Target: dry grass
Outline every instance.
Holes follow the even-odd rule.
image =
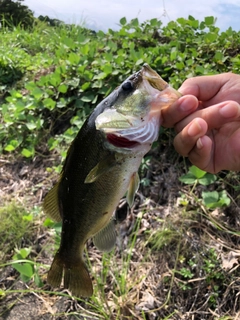
[[[240,279],[239,275],[240,261],[240,238],[239,233],[240,219],[237,194],[232,187],[237,180],[238,176],[225,177],[226,181],[231,181],[227,189],[232,198],[232,205],[228,208],[210,212],[194,201],[187,187],[183,187],[178,181],[178,177],[183,173],[184,163],[177,159],[171,148],[167,146],[154,150],[150,166],[142,173],[149,179],[150,185],[140,188],[133,208],[130,211],[122,200],[117,212],[118,217],[123,220],[118,226],[118,240],[115,250],[108,254],[101,254],[89,241],[86,253],[94,285],[94,296],[89,299],[75,299],[67,292],[60,289],[51,292],[46,282],[47,266],[51,263],[54,247],[53,230],[42,226],[45,218],[39,210],[31,222],[32,234],[23,234],[21,243],[15,244],[7,251],[4,263],[10,261],[15,247],[31,246],[32,250],[29,259],[43,265],[39,270],[44,286],[39,289],[32,281],[25,283],[20,280],[18,274],[10,265],[3,267],[0,272],[0,291],[2,295],[0,311],[1,319],[19,319],[19,313],[25,319],[117,319],[121,320],[132,319],[173,319],[195,320],[210,319],[235,320],[240,318]],[[45,169],[60,161],[58,157],[53,156],[48,159],[36,158],[30,163],[2,159],[0,185],[2,207],[13,200],[20,207],[24,205],[25,211],[31,213],[34,207],[39,208],[45,194],[56,178],[56,174]],[[179,203],[180,191],[189,199],[188,204],[184,206]],[[3,245],[8,248],[8,242]]]

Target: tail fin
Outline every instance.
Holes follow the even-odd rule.
[[[64,271],[64,288],[69,289],[73,295],[80,297],[80,296],[85,297],[90,297],[93,293],[92,281],[91,280],[87,269],[81,257],[78,259],[77,264],[75,261],[74,265],[70,265],[66,268],[64,262],[61,258],[58,251],[54,258],[53,262],[49,271],[47,280],[50,285],[54,287],[59,287],[61,284],[63,273]]]

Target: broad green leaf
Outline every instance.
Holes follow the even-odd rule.
[[[29,130],[33,130],[37,128],[37,124],[35,123],[31,123],[33,122],[29,123],[26,123],[26,125]]]
[[[22,141],[13,140],[12,139],[4,149],[5,151],[9,151],[10,152],[16,149],[21,142]]]
[[[87,55],[89,52],[90,46],[88,44],[84,44],[86,45],[81,46],[80,51],[81,49],[82,54]]]
[[[170,56],[170,60],[173,61],[177,58],[178,52],[176,48],[172,48]]]
[[[213,183],[217,180],[217,176],[209,173],[206,173],[203,177],[198,180],[198,182],[202,185],[209,185]]]
[[[185,68],[185,66],[183,62],[181,61],[182,62],[177,62],[175,65],[177,69],[181,70]]]
[[[49,79],[49,83],[55,87],[59,86],[61,82],[61,78],[58,74],[54,73],[54,75],[53,73]]]
[[[125,17],[124,17],[120,19],[120,24],[123,25],[121,26],[126,25],[127,21]]]
[[[72,64],[78,64],[80,61],[80,56],[78,54],[70,52],[72,53],[69,54],[68,61]]]
[[[202,193],[202,197],[205,205],[209,208],[213,208],[216,207],[216,203],[218,202],[219,198],[219,193],[216,191],[203,191]]]
[[[135,19],[132,19],[130,24],[135,27],[139,26],[139,22],[138,18],[133,18]]]
[[[31,92],[32,95],[38,100],[42,98],[44,92],[39,88],[37,87],[35,87]]]
[[[34,149],[28,149],[24,148],[21,152],[21,153],[24,157],[28,158],[34,155]]]
[[[100,72],[100,73],[94,76],[93,79],[94,80],[101,80],[106,78],[107,76],[108,75],[104,72]]]
[[[56,101],[54,101],[54,100],[50,98],[47,98],[43,100],[43,103],[45,107],[51,110],[54,109],[55,105],[56,105]]]
[[[202,178],[206,173],[206,172],[202,170],[195,166],[191,166],[189,169],[189,173],[190,172],[198,179]]]
[[[224,190],[220,192],[219,193],[220,200],[223,205],[229,205],[231,202],[231,200],[228,196],[225,190]]]
[[[180,177],[179,180],[182,182],[186,184],[190,184],[190,185],[195,183],[196,182],[196,178],[193,174],[189,172],[188,174],[187,172],[187,174]]]
[[[216,41],[216,40],[218,37],[218,35],[216,33],[210,32],[206,34],[205,35],[205,40],[208,44],[209,43]]]
[[[68,89],[68,86],[64,84],[62,84],[58,87],[58,91],[62,93],[66,93]]]
[[[82,100],[80,101],[87,102],[91,102],[92,100],[92,95],[87,96],[86,94],[84,97],[83,95],[80,99]]]
[[[112,65],[110,65],[106,64],[105,66],[104,64],[103,71],[103,72],[107,74],[111,74],[112,72]]]
[[[14,150],[15,150],[16,147],[12,146],[14,145],[8,144],[5,148],[4,146],[4,150],[10,152]]]
[[[33,248],[30,247],[26,248],[21,248],[19,251],[19,253],[23,259],[27,258],[27,256],[31,253],[32,249]]]
[[[204,21],[207,26],[215,25],[214,24],[215,22],[215,18],[212,16],[207,16],[209,17],[205,17]]]
[[[84,92],[86,90],[90,87],[91,83],[89,82],[85,82],[81,87],[81,88]]]
[[[27,276],[25,277],[31,278],[33,276],[34,272],[33,265],[28,263],[21,263],[23,264],[18,263],[14,263],[12,266],[22,275]]]
[[[54,221],[49,218],[46,218],[43,223],[43,224],[45,227],[49,227],[52,228],[55,223]]]

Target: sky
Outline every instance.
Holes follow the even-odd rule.
[[[140,22],[155,18],[160,19],[165,26],[169,21],[174,20],[180,17],[186,18],[190,15],[201,21],[207,16],[213,16],[217,18],[216,25],[222,32],[231,27],[236,31],[240,31],[240,0],[148,0],[60,0],[25,0],[24,3],[33,11],[35,16],[44,15],[61,20],[67,23],[72,23],[81,24],[84,22],[86,27],[96,30],[101,30],[106,31],[110,28],[114,30],[118,29],[119,21],[122,17],[126,17],[128,21],[134,18],[138,18]]]

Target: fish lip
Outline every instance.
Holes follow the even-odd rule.
[[[170,86],[169,85],[169,84],[162,79],[159,74],[155,71],[146,63],[144,63],[144,64],[141,70],[140,70],[142,77],[143,80],[147,80],[152,87],[160,91],[162,91]]]

